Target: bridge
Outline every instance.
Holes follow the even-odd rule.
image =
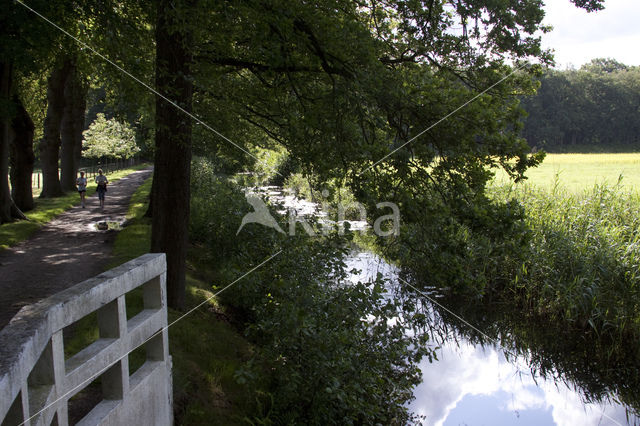
[[[168,349],[166,290],[166,263],[164,254],[147,254],[31,305],[25,306],[0,333],[0,422],[1,426],[32,425],[69,425],[70,400],[89,385],[98,381],[101,392],[95,406],[75,424],[84,426],[133,424],[140,425],[173,425],[172,402],[171,359]],[[65,332],[72,333],[77,322],[88,316],[97,318],[98,338],[76,354],[65,356]],[[143,294],[143,309],[128,316],[127,295],[138,288]],[[144,363],[130,375],[129,354],[136,349],[145,350]]]

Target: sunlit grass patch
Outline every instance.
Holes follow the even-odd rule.
[[[135,191],[131,198],[129,208],[127,214],[127,224],[119,234],[115,241],[112,253],[112,260],[109,265],[110,268],[115,267],[127,261],[147,253],[150,249],[151,229],[151,222],[149,218],[143,217],[147,209],[152,182],[151,176]]]
[[[611,185],[616,184],[620,179],[620,184],[625,188],[629,189],[640,188],[640,153],[622,153],[618,154],[548,154],[543,162],[539,167],[530,169],[524,174],[529,178],[519,185],[533,185],[548,189],[559,183],[569,191],[580,192],[591,187],[596,184],[606,184]],[[506,173],[498,172],[495,179],[495,184],[499,185],[507,183]]]

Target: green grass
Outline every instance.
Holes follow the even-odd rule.
[[[621,183],[623,188],[630,189],[640,188],[640,153],[630,153],[608,154],[548,154],[543,162],[539,167],[528,170],[525,175],[529,178],[521,185],[534,185],[546,189],[551,189],[559,183],[568,191],[578,193],[595,185],[605,183],[611,185],[616,184],[622,175]],[[495,184],[500,185],[506,183],[506,175],[500,172],[496,174]]]
[[[234,375],[238,367],[249,358],[251,351],[250,345],[225,319],[224,311],[218,304],[211,291],[211,286],[192,274],[187,275],[187,286],[186,303],[189,308],[211,298],[205,305],[182,319],[169,329],[169,338],[170,350],[173,360],[174,409],[177,423],[186,425],[199,424],[212,424],[227,425],[244,424],[243,419],[251,402],[247,400],[248,391],[236,382]],[[169,323],[176,321],[184,312],[169,310]]]
[[[614,331],[623,334],[629,329],[640,337],[640,194],[636,191],[625,190],[617,186],[599,185],[578,194],[557,186],[553,191],[536,188],[528,188],[512,194],[525,206],[528,224],[532,232],[532,256],[526,276],[528,290],[536,293],[540,300],[540,309],[557,314],[564,319],[581,326],[598,324],[607,329],[598,331]]]
[[[125,227],[117,236],[112,252],[112,259],[107,268],[112,268],[117,266],[141,255],[149,252],[150,248],[151,228],[151,223],[150,219],[144,217],[148,204],[148,199],[152,183],[152,178],[148,178],[134,193],[131,198],[129,208],[126,217],[127,223]]]
[[[79,204],[80,200],[77,191],[68,192],[62,197],[46,199],[35,198],[35,209],[25,213],[28,219],[5,224],[0,226],[0,250],[3,250],[29,238],[35,232],[45,224],[53,219],[60,214]],[[121,170],[108,175],[110,182],[114,182],[131,173],[149,166],[147,163],[136,167]],[[96,186],[95,182],[89,182],[87,189],[87,197],[95,192]]]

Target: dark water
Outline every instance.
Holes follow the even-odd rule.
[[[426,301],[423,307],[431,319],[430,340],[436,350],[437,360],[431,363],[427,359],[421,362],[423,381],[414,391],[415,400],[409,406],[414,413],[424,416],[424,424],[449,426],[460,425],[534,425],[538,426],[555,425],[564,426],[587,425],[640,425],[640,418],[631,414],[640,407],[640,390],[632,378],[640,367],[636,365],[615,365],[605,368],[594,361],[589,345],[575,336],[563,336],[553,329],[518,322],[518,312],[510,312],[508,307],[490,308],[483,306],[472,306],[455,314],[448,310],[456,301],[446,300],[434,292],[427,295],[432,302]],[[404,294],[399,283],[399,271],[371,252],[352,253],[347,260],[348,268],[361,271],[350,275],[350,280],[364,282],[373,281],[380,272],[388,281],[388,297],[417,297]],[[282,193],[278,188],[268,187],[259,191],[273,202],[280,203],[286,208],[294,208],[301,217],[312,215],[322,217],[316,205]],[[616,395],[623,395],[628,405],[618,402]],[[353,223],[352,229],[363,229],[363,223]],[[632,369],[634,374],[625,375],[625,369]],[[629,343],[638,346],[640,342]]]

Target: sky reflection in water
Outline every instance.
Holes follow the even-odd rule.
[[[515,363],[506,360],[501,351],[491,347],[481,348],[462,339],[457,343],[451,340],[445,341],[437,352],[438,360],[431,364],[425,359],[420,365],[423,375],[423,382],[414,390],[415,400],[409,405],[413,412],[426,417],[425,424],[439,426],[456,426],[461,425],[476,426],[527,425],[544,426],[548,425],[569,426],[581,425],[590,426],[640,424],[640,418],[627,419],[624,407],[617,404],[583,404],[579,393],[570,389],[564,384],[538,378],[538,384],[534,381],[526,363],[520,359]],[[375,278],[378,272],[389,278],[395,275],[395,269],[371,253],[359,253],[350,258],[347,263],[350,269],[355,268],[362,272],[351,276],[351,281],[368,281]]]

